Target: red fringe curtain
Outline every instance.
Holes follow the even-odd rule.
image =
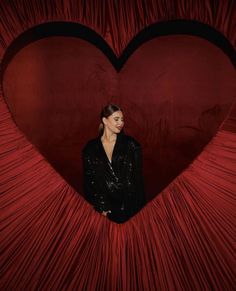
[[[236,154],[236,105],[232,108],[231,113],[216,135],[194,162],[161,193],[144,207],[141,212],[124,224],[113,223],[95,212],[89,204],[68,185],[41,155],[16,126],[1,93],[0,98],[0,183],[1,229],[0,246],[1,250],[0,267],[1,274],[0,289],[7,290],[234,290],[235,282],[235,256],[234,252],[235,232]],[[175,19],[192,19],[208,24],[224,34],[233,45],[235,45],[235,1],[229,1],[89,1],[41,1],[2,1],[0,5],[1,57],[14,39],[24,31],[31,27],[44,22],[59,20],[79,22],[92,28],[102,35],[119,55],[133,36],[144,27],[156,21]]]
[[[223,34],[232,44],[235,48],[236,42],[235,28],[236,8],[235,0],[190,0],[186,1],[168,0],[151,0],[147,1],[139,0],[133,0],[129,1],[121,0],[91,0],[87,1],[83,0],[76,0],[60,1],[52,0],[48,1],[34,0],[9,0],[0,2],[0,30],[2,33],[0,43],[1,47],[0,58],[11,42],[20,34],[33,26],[52,21],[69,21],[81,23],[91,28],[103,37],[113,49],[116,54],[120,55],[132,38],[143,28],[155,22],[180,19],[186,19],[195,20],[211,26]]]

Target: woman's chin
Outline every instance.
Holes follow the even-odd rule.
[[[121,130],[117,129],[116,129],[112,132],[117,134],[121,132]]]

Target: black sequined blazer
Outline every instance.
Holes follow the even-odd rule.
[[[82,153],[83,163],[84,187],[84,194],[98,212],[111,210],[111,213],[108,214],[108,218],[118,223],[126,221],[140,210],[145,205],[145,198],[142,171],[142,165],[141,146],[135,139],[122,133],[118,133],[113,151],[112,160],[110,163],[105,151],[100,137],[90,140],[83,149]]]

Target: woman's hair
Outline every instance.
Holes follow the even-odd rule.
[[[115,112],[117,111],[121,111],[121,108],[118,106],[114,104],[108,104],[104,107],[103,108],[100,114],[100,116],[101,122],[99,126],[99,135],[102,135],[104,130],[104,125],[102,119],[103,117],[107,118]]]

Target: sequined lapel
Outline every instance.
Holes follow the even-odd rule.
[[[114,166],[116,162],[118,159],[120,153],[121,147],[121,143],[122,145],[121,141],[122,137],[121,134],[117,134],[117,139],[113,150],[112,159],[112,163],[111,163],[114,169]]]
[[[108,163],[112,166],[113,166],[115,162],[116,162],[119,155],[120,148],[121,144],[121,137],[119,133],[117,136],[116,143],[115,143],[112,155],[112,158],[111,163],[109,160],[106,153],[101,140],[99,136],[98,139],[98,144],[100,158],[101,156],[103,160]]]

